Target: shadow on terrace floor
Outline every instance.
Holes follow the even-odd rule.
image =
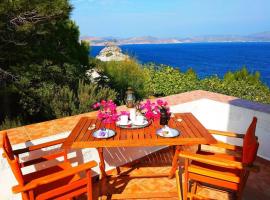
[[[116,170],[111,172],[110,175],[112,175],[109,180],[101,182],[94,182],[94,199],[113,199],[111,195],[112,193],[116,198],[118,194],[133,194],[139,198],[132,198],[135,199],[145,199],[145,193],[158,193],[161,195],[171,196],[168,198],[150,198],[155,200],[168,199],[178,199],[177,196],[176,179],[168,179],[166,175],[169,173],[173,152],[170,148],[169,148],[150,155],[129,166],[125,166],[121,167],[121,175],[127,175],[125,176],[118,177]],[[255,163],[260,166],[260,173],[251,173],[244,192],[244,200],[261,200],[270,199],[270,162],[262,159],[258,158]],[[207,196],[213,199],[218,199],[223,200],[232,199],[231,193],[211,189],[206,187],[202,187],[198,190],[201,195]],[[142,174],[157,175],[157,177],[153,178],[142,176]],[[97,194],[103,194],[102,197]],[[82,197],[79,199],[87,199]]]

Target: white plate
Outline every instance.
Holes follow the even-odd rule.
[[[93,137],[98,138],[104,139],[112,137],[115,135],[115,131],[114,131],[110,129],[100,129],[98,130],[93,133]]]
[[[156,134],[162,137],[170,138],[179,136],[180,132],[176,129],[170,128],[170,132],[167,134],[166,134],[163,132],[167,130],[165,129],[164,131],[164,128],[160,128],[162,129],[158,129],[156,132]]]
[[[127,124],[122,124],[119,120],[118,122],[117,120],[116,125],[121,126],[128,126],[132,124],[131,120],[130,122],[129,120]]]
[[[142,124],[139,124],[138,121],[133,121],[132,124],[136,126],[145,126],[149,123],[148,122],[147,120],[144,120]]]

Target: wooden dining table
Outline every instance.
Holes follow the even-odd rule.
[[[97,148],[100,159],[100,163],[99,165],[102,177],[106,177],[105,160],[104,162],[103,148],[114,147],[144,147],[149,146],[153,147],[160,146],[175,146],[175,151],[172,163],[172,167],[169,173],[169,177],[173,177],[178,166],[178,155],[181,150],[181,146],[186,145],[211,144],[218,142],[215,139],[199,121],[192,113],[174,113],[168,122],[168,127],[176,129],[180,132],[179,136],[171,138],[161,137],[156,134],[157,130],[164,127],[159,124],[159,120],[153,120],[147,127],[133,129],[121,128],[114,123],[104,124],[96,118],[82,117],[63,143],[62,148],[67,149]],[[104,127],[115,131],[116,134],[113,137],[105,139],[100,139],[93,137],[94,131]],[[95,127],[90,130],[89,127]]]

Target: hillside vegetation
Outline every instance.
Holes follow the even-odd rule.
[[[170,66],[150,64],[141,64],[135,60],[131,60],[103,62],[89,56],[89,44],[79,41],[79,30],[75,23],[70,20],[71,6],[67,0],[54,0],[30,1],[26,0],[14,1],[2,0],[0,4],[0,130],[27,124],[88,112],[92,110],[92,104],[103,99],[113,99],[119,104],[123,104],[126,90],[130,86],[134,89],[138,100],[152,96],[160,97],[198,89],[221,93],[257,102],[270,104],[270,89],[261,82],[259,73],[249,73],[246,68],[236,72],[229,72],[222,78],[214,76],[203,79],[199,79],[193,69],[183,72]],[[94,69],[102,75],[96,80],[91,80],[85,73],[90,69]]]
[[[270,88],[260,80],[260,72],[250,73],[245,66],[241,70],[233,72],[228,72],[221,78],[214,76],[208,77],[203,79],[199,79],[196,73],[191,69],[184,72],[170,66],[162,65],[158,65],[151,63],[141,65],[134,60],[130,61],[120,62],[108,62],[101,66],[103,74],[110,79],[107,86],[112,88],[121,94],[123,94],[128,85],[132,87],[136,90],[138,99],[146,98],[150,96],[157,96],[155,97],[165,96],[195,90],[204,90],[233,96],[261,103],[270,104]],[[120,100],[124,96],[120,95]]]
[[[4,0],[0,2],[0,125],[0,130],[24,124],[28,124],[89,111],[91,108],[91,104],[102,99],[107,98],[115,99],[117,93],[109,88],[103,88],[89,81],[84,73],[93,66],[89,62],[89,44],[83,42],[79,43],[79,32],[78,28],[74,22],[70,20],[70,15],[72,8],[68,0],[54,0],[30,1],[26,0],[14,1]]]

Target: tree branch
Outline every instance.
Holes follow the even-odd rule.
[[[14,26],[14,27],[18,27],[28,23],[35,24],[49,20],[56,18],[62,15],[63,13],[62,11],[58,13],[53,15],[49,15],[45,16],[46,15],[41,15],[35,10],[31,11],[30,11],[22,13],[17,16],[14,17],[10,20],[10,24]]]
[[[0,69],[0,81],[8,80],[17,81],[18,79],[18,77],[14,75],[9,72],[4,70],[1,68]]]

